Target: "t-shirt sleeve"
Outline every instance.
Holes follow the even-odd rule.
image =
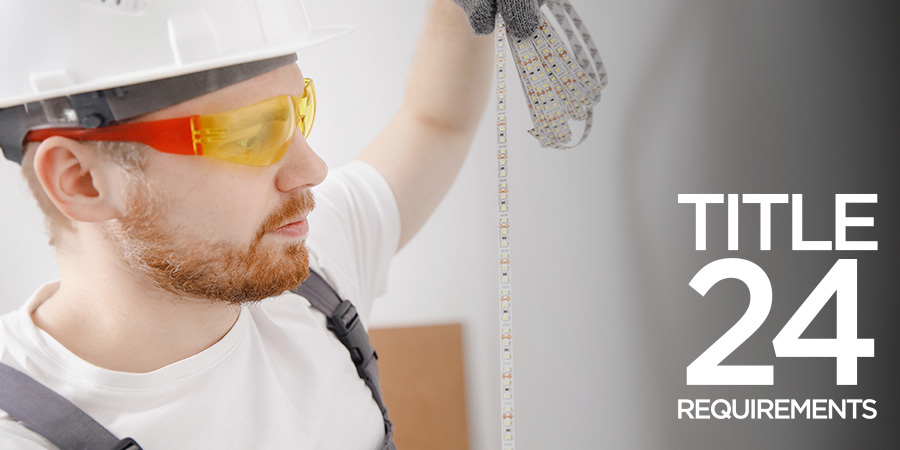
[[[354,161],[344,166],[331,171],[323,183],[313,189],[317,206],[308,218],[310,229],[307,244],[310,251],[310,265],[326,279],[344,299],[350,300],[356,307],[365,323],[368,319],[374,298],[386,291],[389,263],[399,245],[400,233],[400,221],[398,208],[392,190],[382,175],[370,164],[360,161]]]

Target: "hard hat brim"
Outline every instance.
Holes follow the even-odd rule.
[[[20,105],[39,100],[107,89],[179,76],[211,69],[271,58],[296,53],[304,49],[352,32],[355,28],[350,25],[335,25],[310,28],[299,33],[279,44],[256,50],[219,57],[215,57],[185,64],[174,62],[170,65],[148,70],[115,75],[87,83],[74,82],[54,89],[36,90],[30,94],[6,99],[0,102],[0,108]]]

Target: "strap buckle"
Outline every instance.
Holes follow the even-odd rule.
[[[342,300],[328,321],[328,327],[347,348],[360,376],[364,379],[369,379],[368,375],[364,369],[373,357],[377,360],[377,354],[371,344],[355,308],[350,301]]]

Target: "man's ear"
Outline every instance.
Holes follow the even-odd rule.
[[[121,175],[122,168],[110,159],[99,156],[94,148],[72,139],[55,136],[44,140],[36,150],[33,165],[38,180],[49,198],[64,215],[74,221],[81,222],[99,222],[117,218],[121,212],[118,206],[122,204],[119,192],[111,188],[119,184],[113,180]]]

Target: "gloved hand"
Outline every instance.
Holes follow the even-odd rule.
[[[510,33],[518,37],[528,37],[537,29],[542,19],[539,9],[545,0],[454,0],[464,11],[468,16],[471,25],[476,34],[490,34],[494,29],[497,12],[501,14]]]

